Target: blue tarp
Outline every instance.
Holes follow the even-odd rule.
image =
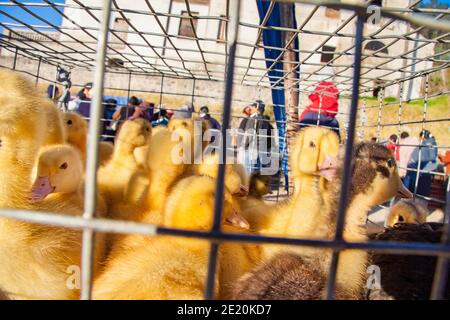
[[[117,105],[124,106],[126,106],[128,103],[128,97],[120,96],[103,96],[103,101],[105,101],[109,99],[115,99],[117,101]]]
[[[286,128],[286,117],[284,84],[281,80],[276,86],[272,88],[272,99],[274,116],[277,123],[279,142],[279,148],[282,159],[282,168],[285,178],[285,185],[288,189],[288,161],[287,152],[284,139]],[[270,82],[273,84],[283,76],[283,63],[279,62],[272,66],[274,60],[278,58],[282,52],[278,49],[264,48],[266,63],[266,67],[271,69],[268,74]],[[278,48],[284,48],[282,31],[269,29],[263,29],[262,33],[264,46]],[[271,26],[278,27],[282,26],[280,11],[280,3],[275,3],[271,13],[266,24],[267,28]],[[270,6],[270,1],[260,0],[256,0],[261,24]],[[294,4],[290,4],[293,8],[293,13],[292,20],[294,28],[296,28],[295,9]],[[294,42],[295,49],[299,48],[297,36]],[[299,61],[298,52],[295,59]],[[297,78],[300,71],[297,69]]]

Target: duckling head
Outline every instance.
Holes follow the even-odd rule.
[[[77,191],[82,179],[83,169],[81,158],[78,150],[68,145],[60,145],[46,148],[40,153],[37,165],[36,178],[32,186],[30,200],[33,202],[39,201],[45,198],[52,193],[71,193]]]
[[[138,118],[134,119],[125,121],[121,127],[117,137],[117,140],[134,146],[135,148],[140,147],[147,145],[149,140],[151,137],[151,124],[146,120],[142,118]]]
[[[391,151],[382,145],[370,142],[371,143],[359,143],[354,149],[352,180],[352,195],[363,193],[365,198],[369,205],[374,206],[385,202],[395,196],[406,198],[412,198],[412,194],[403,184],[399,175],[395,159]]]
[[[201,230],[208,230],[212,228],[214,216],[215,190],[216,184],[213,178],[206,176],[191,176],[180,181],[175,187],[168,199],[165,216],[167,225],[178,228]],[[239,213],[239,207],[228,190],[224,191],[224,201],[222,219],[222,226],[224,230],[249,229],[249,224]]]
[[[270,175],[263,175],[259,172],[253,172],[250,178],[249,195],[252,196],[257,197],[261,197],[272,192],[270,187],[271,177]]]
[[[385,227],[394,227],[395,224],[400,223],[421,224],[425,223],[428,214],[428,210],[424,206],[419,203],[412,200],[402,199],[391,207],[390,211],[386,218],[385,223]]]
[[[238,164],[231,163],[227,163],[225,166],[225,180],[224,184],[228,191],[234,196],[243,197],[248,195],[248,179],[245,170],[242,165]],[[197,170],[198,174],[208,176],[213,178],[217,178],[218,172],[218,166],[219,158],[218,154],[206,156],[201,164],[197,166]]]
[[[292,166],[300,173],[307,174],[319,174],[320,172],[324,173],[325,170],[334,170],[334,167],[322,167],[322,166],[326,160],[337,157],[339,149],[339,140],[337,134],[330,130],[322,127],[308,127],[300,131],[294,143],[293,149],[290,161]]]
[[[67,136],[67,141],[72,144],[76,144],[77,145],[86,143],[87,132],[88,132],[86,120],[79,114],[74,112],[65,112],[67,113],[62,113],[62,117],[64,126],[66,130]]]

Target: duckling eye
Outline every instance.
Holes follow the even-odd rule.
[[[398,220],[399,222],[403,222],[404,220],[403,216],[399,216]]]
[[[63,170],[67,169],[68,165],[67,162],[65,162],[58,167]]]
[[[314,148],[317,146],[315,144],[312,140],[311,142],[310,140],[309,147]]]
[[[69,126],[72,125],[73,121],[72,123],[72,120],[68,120],[67,123]]]
[[[388,167],[391,167],[389,168],[393,167],[394,163],[394,160],[392,159],[388,159],[387,162]]]

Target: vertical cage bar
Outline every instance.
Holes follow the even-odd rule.
[[[195,90],[196,80],[194,77],[193,82],[191,94],[191,104],[194,109],[194,102]]]
[[[15,70],[16,69],[17,61],[18,53],[18,49],[16,46],[14,57],[13,63],[12,70]]]
[[[362,114],[360,117],[360,124],[361,128],[359,133],[360,137],[359,136],[361,142],[362,141],[364,140],[365,132],[366,116],[367,118],[366,112],[367,100],[365,96],[363,99],[363,103]]]
[[[121,121],[125,121],[130,116],[129,113],[128,102],[129,104],[131,93],[131,84],[132,74],[133,73],[129,72],[128,77],[127,94],[127,102],[125,115],[126,115],[125,119],[120,119]]]
[[[221,145],[220,160],[218,166],[218,174],[215,193],[214,220],[212,232],[221,232],[221,221],[223,208],[224,194],[224,190],[225,166],[227,153],[225,149],[227,145],[227,132],[230,122],[231,108],[233,89],[233,85],[235,58],[237,43],[240,6],[240,0],[230,2],[230,21],[228,49],[229,57],[227,67],[227,75],[225,84],[224,107],[223,112],[221,134]],[[205,298],[210,300],[214,298],[214,283],[217,264],[219,246],[217,242],[211,242],[209,258],[208,271],[205,292]]]
[[[53,81],[53,85],[52,94],[51,98],[54,99],[56,92],[57,83],[58,75],[58,67],[56,67],[56,71],[55,76]],[[59,105],[58,106],[59,108]]]
[[[423,135],[420,139],[419,144],[420,142],[419,149],[418,160],[414,186],[414,197],[416,197],[420,176],[421,169],[422,155],[424,137]],[[429,74],[425,74],[425,86],[424,101],[424,105],[422,121],[422,126],[421,131],[422,133],[425,128],[426,118],[427,114],[428,104],[428,100],[429,78]]]
[[[162,111],[161,110],[162,106],[163,89],[164,83],[164,73],[161,77],[160,96],[159,94],[159,111]],[[160,112],[160,114],[161,116],[161,112]]]
[[[400,140],[401,131],[402,123],[401,125],[403,109],[403,95],[404,85],[404,81],[402,81],[403,82],[400,82],[399,96],[399,100],[398,119],[398,125],[397,129],[398,135],[398,143]]]
[[[384,93],[385,88],[383,87],[379,92],[378,102],[379,102],[378,108],[377,127],[376,140],[379,144],[380,143],[381,129],[382,108],[383,105]]]
[[[102,105],[105,65],[106,50],[111,11],[111,0],[103,0],[101,15],[101,23],[98,35],[98,49],[96,57],[96,66],[94,76],[93,96],[90,113],[89,130],[86,165],[85,194],[84,193],[85,203],[83,218],[90,220],[95,216],[97,189],[98,144],[98,138],[100,131],[100,121],[102,114]],[[85,228],[83,231],[82,253],[81,294],[81,299],[86,300],[91,299],[92,278],[93,270],[93,261],[94,239],[95,235],[93,231]]]
[[[42,58],[40,57],[39,56],[37,69],[36,76],[36,83],[35,81],[36,86],[38,85],[40,73],[41,63]]]
[[[362,44],[363,40],[364,18],[359,14],[356,21],[355,49],[352,90],[352,96],[347,135],[347,139],[345,147],[345,158],[343,168],[341,190],[339,202],[337,219],[336,224],[335,241],[340,241],[343,237],[343,232],[345,221],[345,216],[348,199],[350,191],[351,175],[351,169],[355,131],[358,104],[359,94],[359,86],[361,66]],[[336,283],[336,276],[340,250],[333,249],[332,257],[328,275],[325,297],[328,300],[334,299],[334,295]]]

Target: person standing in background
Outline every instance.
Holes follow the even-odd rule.
[[[56,85],[52,84],[50,84],[47,88],[47,97],[53,101],[53,102],[57,103],[60,96],[59,89]]]
[[[312,103],[306,107],[299,118],[299,124],[300,128],[315,125],[323,126],[335,131],[340,139],[339,121],[337,121],[336,116],[338,112],[338,108],[339,90],[333,82],[322,81],[308,97]]]
[[[408,132],[405,131],[400,134],[399,153],[399,174],[403,179],[406,186],[409,182],[406,177],[408,164],[411,157],[411,155],[414,150],[419,144],[419,139],[415,137],[411,137]]]
[[[248,173],[250,174],[253,172],[261,170],[262,167],[266,167],[269,163],[264,163],[263,158],[265,160],[269,159],[272,142],[272,127],[267,119],[264,115],[265,105],[261,100],[258,100],[250,106],[250,116],[246,119],[242,139],[237,143],[239,143],[238,147],[241,148],[241,163],[245,164]],[[242,156],[246,157],[242,160]]]
[[[427,198],[430,195],[432,174],[429,172],[436,170],[438,165],[437,160],[437,144],[435,139],[429,131],[424,129],[420,133],[421,142],[412,152],[407,166],[408,170],[406,177],[408,184],[404,185],[412,192],[418,191],[416,193]],[[419,176],[417,184],[417,191],[416,188],[416,182],[418,172]],[[420,172],[416,171],[420,170]]]
[[[154,103],[150,103],[145,101],[142,101],[139,105],[135,106],[133,114],[129,117],[126,119],[129,120],[139,118],[143,118],[149,121],[151,121],[153,114],[154,107]]]
[[[93,91],[92,93],[93,83],[89,82],[78,92],[77,97],[77,112],[79,113],[86,118],[90,118],[90,110],[92,97]]]
[[[119,129],[123,122],[130,118],[135,112],[135,108],[140,104],[140,102],[138,98],[134,96],[132,96],[129,100],[127,106],[123,105],[118,108],[117,108],[112,117],[112,118],[115,122],[114,123],[114,128],[115,126],[117,133]]]
[[[218,130],[222,129],[220,124],[216,119],[211,116],[209,112],[209,108],[206,106],[202,106],[199,111],[199,117],[203,120],[208,121],[210,130],[211,129]]]
[[[392,151],[395,156],[395,158],[398,162],[400,157],[399,155],[398,138],[398,136],[394,134],[393,134],[389,137],[389,140],[386,146],[388,149],[392,150]]]
[[[444,171],[446,175],[450,175],[450,150],[445,150],[447,151],[441,151],[438,155],[439,160],[440,160],[444,167]]]
[[[114,99],[107,99],[104,104],[103,129],[103,133],[106,137],[103,137],[103,141],[109,141],[113,143],[115,138],[116,132],[113,125],[114,121],[111,121],[114,113],[116,111],[117,105],[117,101]]]

